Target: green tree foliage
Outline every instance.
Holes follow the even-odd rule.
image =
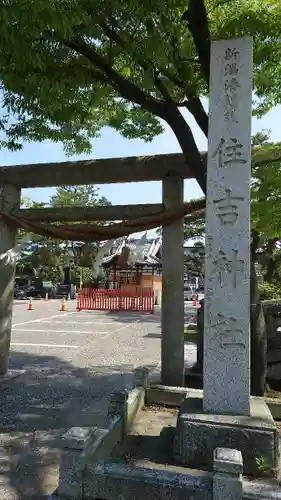
[[[205,233],[205,210],[202,210],[198,212],[185,217],[184,220],[184,237],[185,241],[196,239],[204,237]]]
[[[159,0],[148,1],[70,0],[8,0],[1,0],[0,19],[1,32],[0,51],[0,78],[2,82],[4,113],[1,118],[2,146],[17,150],[24,141],[49,139],[63,143],[67,152],[89,152],[90,140],[98,135],[104,126],[113,127],[125,137],[150,140],[163,131],[163,120],[169,125],[176,137],[192,174],[206,195],[206,159],[200,155],[185,112],[189,111],[204,134],[208,136],[208,117],[202,105],[201,98],[209,93],[210,40],[251,35],[254,40],[254,60],[253,83],[255,93],[254,114],[261,116],[281,101],[280,59],[281,53],[281,4],[279,0]],[[262,395],[263,377],[265,362],[263,344],[262,311],[256,291],[251,303],[257,305],[252,312],[252,338],[259,338],[252,347],[252,356],[259,371],[252,379],[253,394]],[[252,272],[252,284],[256,278]]]
[[[202,278],[204,275],[204,265],[205,247],[204,243],[200,241],[196,241],[186,257],[185,255],[185,264],[187,268],[188,275]]]
[[[79,207],[101,206],[112,205],[105,197],[99,195],[99,189],[92,185],[87,186],[68,186],[58,187],[55,194],[50,197],[50,206],[56,208],[62,207],[81,206]]]
[[[63,267],[69,264],[70,260],[72,267],[72,281],[78,284],[80,277],[80,270],[77,264],[80,250],[82,246],[81,242],[73,243],[71,250],[73,256],[70,257],[61,244],[66,242],[58,241],[51,241],[41,236],[33,234],[28,234],[22,231],[19,236],[19,240],[28,242],[24,244],[20,254],[17,266],[17,272],[44,280],[50,280],[54,282],[61,282],[64,277]],[[51,196],[48,205],[54,208],[77,206],[102,206],[109,205],[112,203],[104,197],[99,195],[99,189],[92,185],[87,186],[65,186],[56,188],[55,194]],[[56,265],[51,265],[47,266],[40,263],[40,248],[47,247],[50,253],[56,256]],[[23,197],[21,203],[21,208],[43,208],[47,204],[35,202],[27,197]]]
[[[52,0],[46,4],[45,0],[2,1],[0,12],[1,35],[0,48],[0,77],[2,81],[4,113],[0,121],[3,134],[2,145],[17,150],[24,141],[49,139],[62,142],[68,152],[84,153],[90,150],[90,140],[98,135],[104,126],[113,127],[125,137],[149,140],[162,132],[162,119],[172,128],[195,176],[205,192],[205,169],[189,126],[179,109],[190,111],[203,132],[208,135],[208,118],[201,104],[200,97],[208,94],[210,40],[249,35],[254,35],[254,66],[255,114],[261,115],[280,102],[280,74],[278,70],[281,52],[280,30],[281,18],[281,6],[278,0],[235,0],[231,1],[205,0],[183,0],[119,2],[95,0]]]

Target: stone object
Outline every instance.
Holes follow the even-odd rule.
[[[265,307],[265,314],[267,338],[267,379],[270,383],[271,380],[281,381],[281,332],[278,330],[281,319],[274,316],[277,313],[273,311],[269,312],[267,307]],[[197,352],[197,363],[193,366],[189,372],[189,374],[203,374],[203,342],[204,320],[204,307],[200,307],[197,312],[198,331]]]
[[[109,419],[113,417],[119,416],[123,418],[123,417],[126,412],[127,403],[129,394],[129,390],[125,389],[121,391],[116,390],[112,392],[108,406],[107,418]]]
[[[242,500],[243,494],[242,474],[243,470],[243,463],[241,451],[231,449],[221,448],[216,448],[214,451],[213,466],[214,473],[213,478],[213,496],[215,500]]]
[[[73,427],[62,436],[61,440],[62,450],[60,464],[59,486],[58,491],[61,498],[71,499],[82,498],[82,493],[83,489],[82,484],[82,479],[86,463],[86,452],[96,428]]]
[[[137,498],[155,500],[162,498],[173,498],[179,500],[191,499],[196,500],[242,500],[243,496],[242,483],[242,457],[240,451],[229,449],[216,449],[214,454],[213,467],[213,479],[211,473],[197,470],[179,469],[177,468],[173,471],[163,468],[160,464],[154,468],[139,467],[136,463],[133,467],[125,463],[114,461],[114,457],[105,461],[100,461],[87,467],[85,473],[84,490],[84,499],[101,498],[123,500],[130,498]]]
[[[198,500],[216,500],[213,496],[212,478],[211,474],[198,471],[197,475],[193,475],[186,473],[173,473],[162,468],[154,469],[133,467],[120,461],[116,462],[112,459],[111,461],[100,462],[88,467],[86,471],[84,489],[85,499],[129,500],[130,498],[155,500],[172,498],[179,500],[185,500],[189,499]]]
[[[14,296],[14,279],[16,266],[16,262],[8,262],[4,259],[0,258],[0,272],[1,276],[0,285],[0,343],[1,347],[0,354],[0,376],[5,375],[8,369],[8,365],[10,348],[10,342],[12,322],[12,312]],[[0,185],[0,209],[9,212],[20,208],[20,199],[21,193],[19,189],[12,185]],[[0,225],[0,256],[1,256],[16,246],[16,236],[17,232],[16,228],[11,226],[4,218],[1,218]]]
[[[162,245],[162,292],[161,325],[162,330],[161,341],[161,382],[166,385],[175,386],[183,386],[184,378],[184,337],[183,333],[184,329],[184,242],[183,219],[181,218],[168,225],[163,226]],[[170,174],[163,179],[162,185],[163,193],[163,204],[168,209],[176,209],[182,207],[183,203],[184,183],[183,178]]]
[[[174,455],[177,462],[188,467],[195,468],[204,467],[211,471],[213,460],[213,451],[217,448],[228,448],[240,450],[243,456],[244,470],[245,474],[257,474],[256,458],[264,456],[271,468],[275,468],[278,454],[278,434],[274,420],[263,398],[251,398],[250,416],[238,416],[211,414],[204,411],[201,398],[186,398],[180,409],[174,443]]]
[[[75,500],[81,500],[83,493],[83,479],[86,465],[93,460],[103,459],[108,457],[116,443],[115,439],[119,439],[120,431],[117,437],[115,432],[116,423],[113,424],[111,429],[103,429],[95,427],[91,428],[76,427],[72,428],[62,436],[62,451],[61,455],[58,494],[60,499]]]
[[[137,387],[147,387],[148,382],[148,378],[150,370],[148,367],[139,367],[134,370],[134,385]]]
[[[91,438],[92,432],[90,428],[86,427],[73,427],[63,434],[62,439],[62,446],[65,448],[69,448],[73,449],[82,450],[86,447],[89,442]]]
[[[252,37],[211,42],[209,134],[207,180],[205,282],[204,361],[203,373],[204,385],[204,411],[218,414],[243,415],[250,415],[250,227],[250,178],[251,156],[251,114],[252,92]]]

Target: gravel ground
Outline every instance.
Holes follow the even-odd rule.
[[[129,387],[132,383],[132,371],[139,365],[157,365],[160,360],[160,311],[153,315],[140,315],[132,313],[122,313],[76,312],[75,303],[71,301],[67,303],[68,309],[66,313],[60,312],[60,301],[33,301],[33,311],[28,311],[26,301],[15,301],[10,362],[10,369],[25,369],[24,374],[15,379],[1,389],[0,398],[1,453],[0,458],[0,499],[11,500],[46,499],[48,494],[56,487],[59,457],[58,439],[61,433],[73,426],[101,425],[107,408],[108,398],[113,389],[117,387]],[[188,364],[194,362],[196,357],[194,346],[186,345],[186,355]],[[187,306],[187,321],[194,313],[194,308]]]

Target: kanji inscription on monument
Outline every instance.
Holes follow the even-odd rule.
[[[250,184],[251,138],[252,66],[252,39],[248,37],[234,40],[213,42],[211,46],[210,99],[207,189],[206,220],[206,240],[208,249],[205,259],[205,311],[204,334],[204,411],[218,414],[249,415],[250,411]]]

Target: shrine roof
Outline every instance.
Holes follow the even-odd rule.
[[[161,238],[151,238],[147,239],[140,250],[140,253],[136,261],[136,265],[149,265],[147,266],[156,265],[161,265],[162,261],[157,255],[161,247]],[[111,255],[104,258],[102,263],[105,265],[109,265],[113,260],[121,254],[123,248],[126,246],[133,252],[137,247],[141,239],[133,239],[127,240],[123,239],[122,241],[118,243],[112,251]]]

